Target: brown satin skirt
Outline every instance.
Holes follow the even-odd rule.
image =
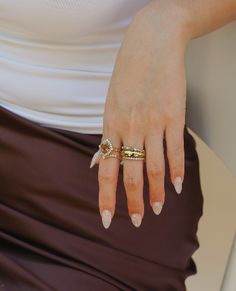
[[[176,193],[170,180],[165,140],[164,144],[166,167],[165,185],[166,193],[166,200],[160,215],[155,215],[149,204],[148,181],[144,166],[144,190],[145,212],[140,228],[133,226],[128,213],[125,191],[122,179],[123,172],[121,166],[117,190],[117,201],[115,215],[109,228],[103,227],[98,208],[98,167],[89,168],[91,159],[101,141],[101,134],[87,134],[46,127],[22,117],[0,106],[0,291],[111,291],[115,290],[160,291],[186,291],[185,280],[189,276],[197,273],[197,267],[191,255],[199,248],[197,233],[199,219],[203,213],[203,198],[199,173],[199,163],[195,140],[186,127],[184,131],[185,153],[185,177],[181,195]]]

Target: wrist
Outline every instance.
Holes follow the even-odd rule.
[[[189,7],[187,4],[187,1],[179,0],[153,0],[139,11],[136,16],[137,18],[145,15],[147,19],[151,21],[155,19],[153,22],[154,28],[156,32],[156,37],[162,38],[161,42],[162,41],[172,41],[175,48],[179,47],[181,49],[185,50],[188,43],[192,38],[192,19]]]
[[[200,0],[196,1],[186,0],[154,0],[147,5],[156,13],[157,17],[162,18],[166,18],[166,25],[175,26],[178,34],[181,36],[180,40],[187,44],[191,40],[195,38],[200,37],[217,29],[231,22],[236,20],[236,1],[234,0],[220,1],[222,0],[208,1]]]

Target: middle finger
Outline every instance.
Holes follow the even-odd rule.
[[[123,159],[123,178],[124,186],[126,191],[127,203],[129,215],[134,226],[138,227],[141,225],[142,219],[144,215],[144,211],[143,188],[143,183],[144,185],[143,176],[143,160],[137,160]],[[139,149],[143,149],[143,142],[142,140],[134,144],[130,140],[132,139],[126,139],[122,141],[124,146],[132,146]]]

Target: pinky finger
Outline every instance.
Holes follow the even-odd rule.
[[[177,193],[180,194],[182,190],[182,185],[184,177],[184,171],[185,161],[184,154],[185,156],[184,149],[184,126],[178,123],[178,124],[168,126],[165,131],[167,147],[167,155],[169,163],[170,172],[171,180],[174,186]]]

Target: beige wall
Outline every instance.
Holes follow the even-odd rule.
[[[190,276],[186,281],[188,291],[220,291],[222,281],[236,228],[236,21],[203,37],[195,39],[190,42],[186,52],[187,96],[187,104],[186,123],[197,142],[197,146],[200,162],[201,181],[204,197],[204,213],[199,223],[198,235],[200,243],[200,247],[193,256],[197,264],[198,272],[195,276]]]
[[[193,40],[189,43],[186,53],[187,89],[188,87],[187,100],[187,109],[186,124],[198,134],[215,152],[225,163],[236,177],[236,21],[235,21],[223,27],[202,37]]]
[[[193,131],[189,129],[190,132],[194,137],[197,143],[197,149],[199,156],[201,182],[204,198],[204,206],[203,215],[200,220],[199,224],[198,235],[200,243],[200,248],[195,252],[193,257],[197,265],[198,271],[196,275],[187,278],[186,283],[188,291],[220,291],[220,288],[222,281],[234,234],[236,230],[236,179],[229,171],[222,162],[215,154]]]

